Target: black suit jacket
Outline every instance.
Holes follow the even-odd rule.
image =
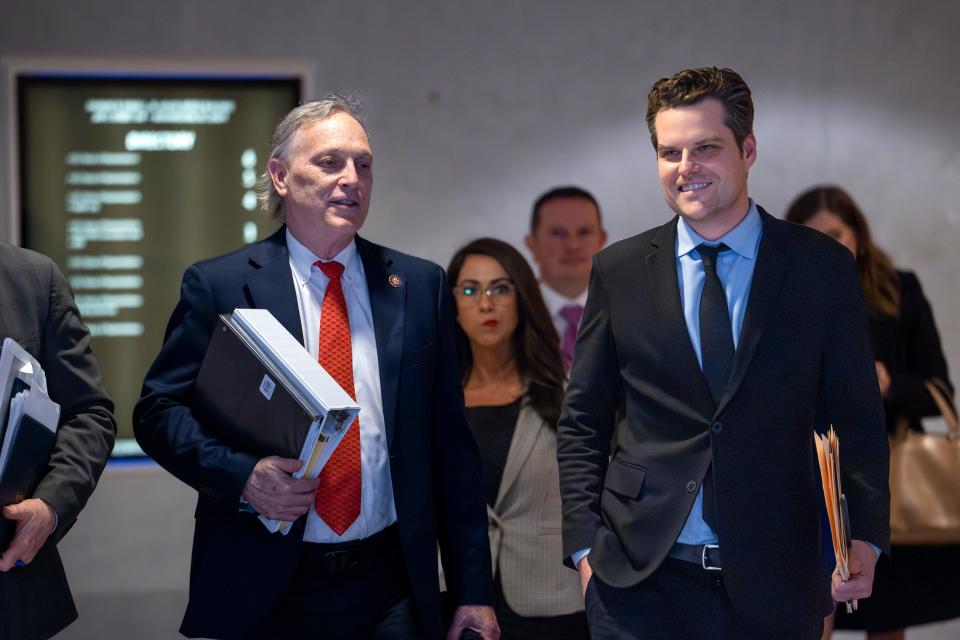
[[[289,535],[270,534],[253,515],[238,512],[240,494],[258,458],[218,440],[193,416],[190,393],[218,315],[239,308],[267,308],[302,344],[302,331],[283,227],[274,236],[236,252],[191,266],[184,275],[180,300],[170,319],[163,347],[147,375],[133,418],[137,438],[148,455],[199,492],[190,583],[190,599],[180,632],[190,636],[239,637],[268,612],[289,581],[297,564],[306,517],[300,517]],[[367,280],[377,342],[382,398],[396,510],[405,564],[421,619],[431,638],[442,636],[436,552],[440,543],[448,589],[457,604],[489,604],[492,600],[490,562],[478,449],[465,423],[454,343],[452,301],[444,272],[437,265],[355,238]],[[400,287],[388,284],[392,274],[400,276]]]
[[[591,546],[590,563],[600,580],[620,588],[637,584],[657,569],[680,534],[708,468],[712,468],[717,495],[718,520],[715,528],[720,540],[725,587],[736,611],[763,628],[788,629],[812,624],[829,609],[829,567],[825,566],[819,522],[822,494],[812,440],[813,430],[835,425],[842,445],[844,485],[849,501],[854,537],[888,548],[887,446],[878,386],[867,338],[867,318],[851,253],[824,234],[774,219],[761,210],[763,233],[728,389],[717,405],[712,399],[683,320],[675,258],[676,220],[611,246],[595,256],[589,292],[559,431],[558,453],[564,509],[564,555]],[[618,426],[613,417],[622,398],[626,418]],[[616,449],[607,446],[615,434]]]
[[[102,386],[98,365],[91,352],[89,334],[82,322],[65,279],[50,259],[38,253],[0,243],[0,340],[10,336],[39,361],[46,374],[49,394],[62,407],[57,439],[48,470],[32,497],[44,499],[57,513],[57,528],[29,565],[0,574],[0,638],[27,640],[50,637],[73,621],[77,616],[56,545],[73,524],[94,489],[114,443],[116,428],[112,403]]]

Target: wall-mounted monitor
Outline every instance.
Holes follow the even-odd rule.
[[[93,336],[93,345],[108,391],[115,400],[119,429],[115,456],[142,455],[133,438],[131,414],[145,373],[160,347],[167,320],[179,297],[180,276],[191,263],[236,249],[270,234],[279,226],[258,208],[253,184],[264,169],[275,124],[302,98],[300,76],[200,76],[52,73],[19,73],[16,78],[21,244],[53,257],[71,284],[82,316]]]

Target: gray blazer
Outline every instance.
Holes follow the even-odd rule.
[[[77,616],[56,545],[73,524],[93,490],[113,446],[116,430],[113,406],[102,385],[98,366],[90,349],[90,336],[80,317],[67,283],[53,261],[41,254],[0,243],[0,340],[10,336],[38,360],[46,373],[49,393],[62,407],[57,439],[48,470],[34,494],[52,506],[58,517],[57,528],[30,564],[0,574],[0,639],[37,640],[50,637],[73,621]]]
[[[584,607],[577,573],[563,566],[561,527],[561,506],[556,448],[556,432],[525,402],[521,409],[506,461],[495,506],[488,509],[490,542],[494,569],[499,574],[505,600],[513,611],[523,616],[556,616],[582,611]]]

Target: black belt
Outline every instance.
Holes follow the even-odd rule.
[[[401,556],[400,539],[397,525],[393,524],[367,538],[341,543],[319,543],[303,542],[301,552],[301,562],[309,565],[311,569],[330,575],[341,573],[362,566],[374,566],[388,564]]]
[[[705,570],[717,571],[721,570],[721,564],[719,546],[714,544],[700,545],[692,545],[680,543],[676,543],[671,549],[667,556],[675,559],[698,564]]]

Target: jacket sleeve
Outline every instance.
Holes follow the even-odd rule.
[[[618,360],[611,325],[609,292],[606,287],[599,258],[595,256],[591,273],[588,296],[576,345],[578,356],[574,361],[557,432],[558,444],[557,450],[563,517],[563,546],[564,562],[572,567],[571,554],[593,545],[596,534],[602,525],[600,503],[620,394],[621,382]]]
[[[102,384],[98,364],[90,348],[90,335],[82,321],[66,280],[53,263],[44,261],[47,273],[41,272],[40,279],[48,279],[49,284],[42,283],[49,294],[45,325],[40,330],[42,343],[39,360],[46,374],[50,397],[61,405],[61,414],[56,443],[51,456],[49,470],[34,492],[34,497],[42,499],[52,506],[58,517],[57,528],[51,537],[54,542],[58,542],[74,523],[94,489],[112,450],[116,433],[114,406]]]
[[[190,404],[190,395],[218,317],[210,285],[201,267],[194,265],[188,269],[183,278],[181,296],[169,322],[161,350],[146,376],[140,398],[134,409],[133,424],[136,437],[144,451],[171,473],[195,489],[204,497],[233,512],[237,511],[241,492],[257,461],[256,457],[229,447],[207,431],[194,416]]]
[[[829,291],[828,317],[824,323],[826,332],[823,353],[819,412],[822,419],[818,424],[833,424],[840,441],[842,482],[848,501],[853,539],[866,540],[889,554],[889,506],[888,469],[889,451],[882,404],[872,353],[869,345],[867,316],[861,287],[852,255],[841,247],[831,253],[831,267],[827,272],[833,274]]]

